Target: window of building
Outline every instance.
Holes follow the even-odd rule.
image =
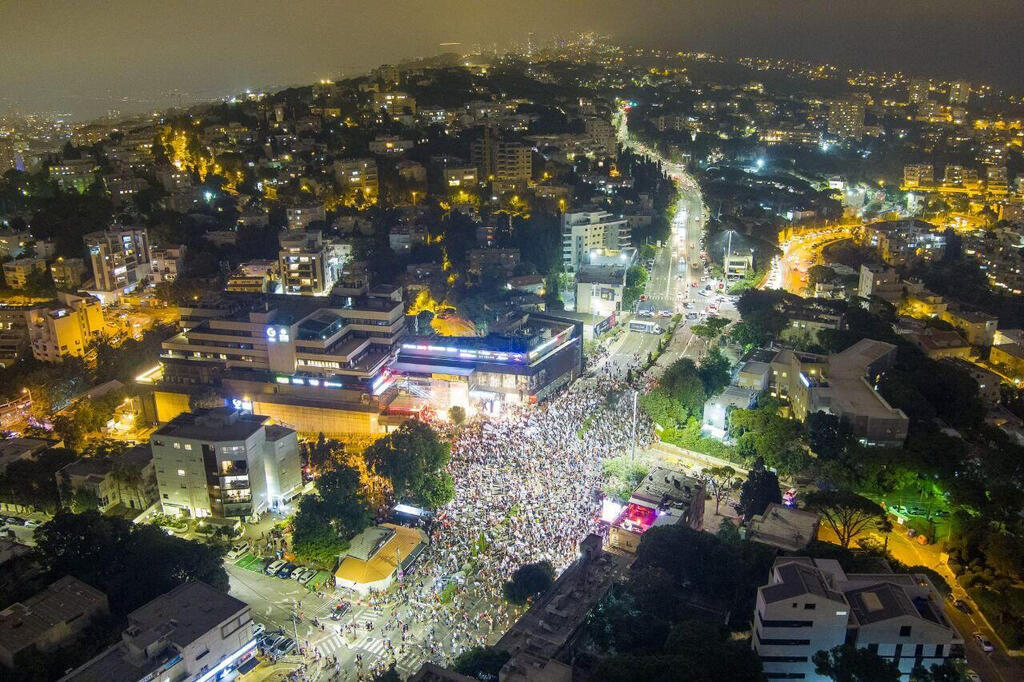
[[[911,634],[911,626],[901,626],[899,633],[899,637],[909,637]]]
[[[185,444],[184,447],[185,450],[190,451],[193,449],[191,444]]]
[[[813,610],[817,607],[815,603],[805,603],[804,605],[804,609],[807,610]]]
[[[185,476],[186,471],[182,469],[178,469],[177,471],[177,475],[181,477]]]
[[[178,442],[173,442],[173,444],[172,444],[175,449],[181,449],[181,444]]]

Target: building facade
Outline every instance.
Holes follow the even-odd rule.
[[[630,246],[631,236],[627,220],[620,216],[616,216],[605,211],[590,210],[569,212],[562,215],[562,228],[563,264],[568,271],[574,272],[587,263],[591,252],[607,249],[612,250],[621,250]]]
[[[178,416],[157,430],[150,439],[160,503],[165,513],[180,514],[196,518],[211,516],[223,518],[257,518],[267,511],[284,507],[301,489],[301,468],[296,431],[269,423],[268,418],[225,407],[202,410]]]
[[[98,297],[104,305],[114,302],[121,294],[131,292],[150,272],[150,252],[147,231],[141,228],[113,228],[109,230],[89,233],[84,236],[85,245],[89,251],[94,280],[94,287],[88,291]]]

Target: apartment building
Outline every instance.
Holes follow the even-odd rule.
[[[112,303],[122,294],[132,292],[141,280],[150,274],[150,252],[147,231],[142,228],[124,228],[115,226],[109,230],[88,233],[83,238],[90,255],[94,284],[89,293],[95,295],[105,305]]]
[[[314,223],[326,224],[326,214],[325,207],[321,204],[308,204],[300,206],[286,208],[287,226],[289,230],[303,230],[308,228]]]
[[[204,409],[179,415],[157,430],[150,439],[160,503],[165,513],[198,518],[207,517],[257,519],[268,510],[281,508],[302,489],[301,468],[296,431],[285,427],[271,424],[268,417],[250,414],[230,407]]]
[[[43,258],[25,257],[5,262],[2,267],[4,279],[7,287],[13,289],[25,289],[28,285],[30,280],[37,273],[46,271],[46,262]]]
[[[59,682],[96,682],[100,681],[143,682],[170,680],[177,682],[202,682],[219,678],[220,672],[254,657],[256,649],[251,608],[243,602],[200,582],[185,583],[145,604],[128,615],[127,626],[122,632],[121,641],[61,678]]]
[[[593,210],[583,210],[564,213],[562,217],[562,228],[563,264],[568,271],[574,272],[587,263],[591,252],[605,250],[622,250],[630,245],[631,237],[628,221],[624,218],[605,211]]]
[[[105,512],[119,505],[137,512],[144,510],[157,501],[158,495],[151,448],[148,444],[135,446],[115,457],[82,457],[60,469],[55,475],[63,504],[70,506],[78,496],[86,496],[95,500],[98,511]],[[117,469],[137,471],[139,477],[133,482],[119,480]]]
[[[832,101],[829,106],[827,129],[828,133],[843,139],[852,139],[859,140],[864,136],[865,128],[865,104],[863,100],[854,98]]]
[[[874,248],[883,262],[889,265],[898,266],[923,261],[927,262],[941,258],[944,252],[946,242],[945,235],[937,230],[936,226],[921,220],[907,219],[908,220],[885,221],[870,224],[861,228],[858,234],[858,240],[862,245]]]
[[[903,679],[908,679],[914,666],[921,665],[928,669],[949,659],[963,656],[963,639],[945,615],[942,600],[927,576],[920,574],[846,574],[836,560],[784,557],[775,561],[767,584],[758,589],[754,618],[753,648],[761,660],[767,679],[797,679],[825,682],[831,678],[816,674],[812,658],[815,653],[847,643],[869,650],[898,665]]]
[[[521,141],[500,137],[494,126],[486,126],[482,136],[471,144],[471,162],[477,167],[481,177],[490,181],[495,194],[514,191],[524,191],[532,178],[532,148]]]
[[[87,272],[88,272],[83,259],[79,258],[68,258],[60,257],[50,264],[50,271],[55,287],[59,290],[70,290],[76,288],[83,282]]]
[[[351,246],[332,239],[325,239],[322,232],[318,230],[290,230],[279,235],[279,265],[281,276],[281,289],[283,294],[313,296],[325,296],[329,294],[351,254]]]
[[[333,162],[333,170],[336,182],[342,195],[351,198],[361,195],[364,201],[368,203],[374,203],[379,195],[379,182],[377,162],[371,158],[357,158],[355,159],[340,159]]]
[[[448,166],[444,167],[443,172],[444,186],[452,190],[463,190],[468,189],[472,190],[477,188],[479,184],[479,176],[478,169],[474,166],[460,166]]]
[[[99,167],[92,158],[77,160],[67,160],[49,167],[49,177],[55,181],[63,192],[75,192],[83,195],[96,180],[98,176]]]
[[[44,306],[34,307],[26,311],[26,324],[29,344],[36,359],[47,362],[58,362],[69,356],[83,357],[89,345],[102,335],[104,327],[104,317],[99,300],[91,296],[81,296],[59,291],[56,301]]]
[[[403,139],[397,136],[378,135],[375,139],[369,142],[368,146],[369,150],[372,154],[386,156],[397,156],[413,148],[414,144],[413,140]]]
[[[183,271],[187,247],[179,244],[170,244],[157,247],[153,247],[150,252],[151,260],[151,278],[154,283],[175,281]]]

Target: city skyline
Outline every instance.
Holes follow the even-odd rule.
[[[217,99],[252,88],[280,87],[363,73],[377,64],[453,51],[468,53],[476,48],[505,50],[526,44],[530,32],[541,42],[578,31],[597,31],[624,43],[664,49],[713,52],[727,57],[760,56],[799,59],[872,69],[899,69],[913,75],[969,79],[1012,88],[1017,82],[1013,66],[1024,60],[1024,48],[1014,38],[1024,26],[1024,5],[998,0],[980,7],[951,2],[889,4],[871,0],[851,6],[821,8],[805,1],[754,3],[742,0],[715,3],[650,1],[623,6],[609,2],[519,3],[477,3],[470,8],[445,0],[412,9],[390,1],[363,8],[316,0],[303,3],[304,10],[284,14],[264,3],[223,3],[211,7],[190,2],[139,5],[116,0],[103,14],[74,3],[8,3],[0,9],[0,41],[7,46],[0,82],[0,108],[24,113],[59,112],[78,120],[97,118],[115,109],[124,115]]]

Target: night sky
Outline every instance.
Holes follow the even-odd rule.
[[[177,102],[170,92],[179,91],[186,103],[197,98],[213,98],[252,87],[307,83],[319,78],[355,74],[380,63],[438,53],[440,42],[461,42],[467,51],[477,44],[503,46],[524,40],[531,30],[542,40],[557,32],[592,30],[613,35],[622,42],[686,50],[705,50],[733,56],[758,55],[793,57],[875,68],[898,68],[924,75],[961,77],[1024,90],[1024,0],[706,0],[629,0],[611,1],[537,0],[398,0],[292,0],[285,2],[222,0],[0,0],[0,109],[13,106],[22,111],[61,110],[82,118],[104,114],[110,107],[126,111],[147,110]]]

